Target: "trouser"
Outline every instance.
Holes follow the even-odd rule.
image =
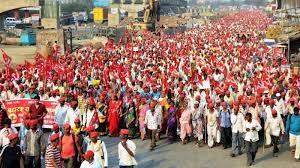
[[[75,157],[70,157],[72,158],[63,159],[63,164],[65,168],[73,168],[74,167]]]
[[[278,153],[279,151],[278,144],[279,140],[279,136],[277,136],[271,135],[271,137],[273,148],[273,153]]]
[[[295,153],[294,157],[297,159],[300,159],[300,135],[295,135],[291,134],[289,135],[290,137],[290,147],[295,149]]]
[[[264,136],[265,136],[264,129],[260,129],[262,130],[258,131],[259,137],[260,145],[263,145],[265,143],[264,140],[265,139]],[[260,118],[261,123],[261,127],[264,128],[265,126],[264,127],[265,123],[264,118]]]
[[[134,168],[134,166],[118,166],[121,168]]]
[[[170,142],[174,142],[176,140],[177,134],[177,127],[172,127],[168,128],[168,139]]]
[[[153,130],[149,130],[150,135],[151,139],[151,143],[150,147],[153,148],[156,146],[156,139],[157,129]]]
[[[213,146],[217,138],[217,125],[215,124],[216,125],[210,126],[208,124],[207,128],[208,142],[208,146],[211,147]]]
[[[244,149],[244,140],[243,133],[238,132],[236,133],[232,133],[232,154],[237,155],[241,154],[243,149]]]
[[[39,168],[41,167],[41,163],[40,156],[26,156],[25,159],[25,167],[28,168]]]
[[[271,141],[270,128],[268,127],[265,132],[265,145],[267,145],[267,146],[271,145]]]
[[[203,123],[202,123],[200,119],[200,121],[198,120],[194,121],[192,121],[192,122],[194,137],[197,138],[198,141],[202,141],[203,139],[203,131],[204,133],[203,128]]]
[[[224,148],[226,148],[230,146],[231,146],[231,127],[227,128],[221,127],[220,131],[221,133],[221,137],[222,143]]]
[[[246,150],[247,154],[247,164],[252,164],[254,161],[256,156],[257,150],[257,142],[253,142],[245,141]]]

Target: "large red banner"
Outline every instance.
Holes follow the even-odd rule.
[[[30,105],[34,103],[34,100],[30,99],[20,99],[18,100],[13,100],[5,101],[4,104],[6,111],[7,109],[8,116],[12,121],[12,126],[18,127],[21,126],[21,125],[23,121],[23,113],[25,112],[29,112],[29,109]],[[52,128],[53,122],[54,124],[55,109],[56,107],[59,103],[55,101],[40,101],[41,103],[45,105],[48,113],[47,114],[44,118],[44,123],[43,128]]]

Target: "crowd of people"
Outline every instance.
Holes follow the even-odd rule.
[[[35,64],[17,65],[13,75],[4,67],[0,72],[0,83],[1,101],[20,99],[35,99],[35,103],[30,106],[29,113],[24,113],[22,126],[18,130],[13,128],[4,107],[0,109],[0,143],[2,148],[1,163],[5,167],[18,167],[22,165],[26,167],[41,167],[41,158],[44,158],[46,167],[108,167],[109,160],[105,144],[100,137],[107,135],[113,137],[121,135],[121,141],[118,146],[120,167],[132,167],[138,164],[134,158],[136,147],[132,139],[150,140],[150,150],[154,150],[161,135],[167,135],[169,143],[173,143],[179,140],[184,144],[194,141],[199,147],[206,145],[211,148],[222,143],[224,149],[231,148],[231,157],[247,153],[247,165],[251,166],[254,162],[258,146],[273,146],[273,156],[278,157],[278,144],[284,142],[288,135],[290,146],[296,160],[300,157],[299,75],[281,66],[288,63],[283,54],[264,44],[265,30],[272,21],[259,10],[236,12],[217,20],[174,35],[168,35],[161,32],[158,37],[145,31],[142,38],[124,36],[128,44],[116,44],[108,42],[104,48],[98,49],[87,47],[60,56],[56,59],[37,56]],[[40,100],[58,101],[59,103],[55,110],[54,124],[48,139],[43,139],[43,119],[47,114],[47,110]]]

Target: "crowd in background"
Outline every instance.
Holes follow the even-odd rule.
[[[231,148],[231,157],[247,153],[247,165],[251,166],[254,162],[257,150],[260,145],[273,146],[273,156],[278,157],[278,143],[283,143],[286,139],[284,135],[288,135],[290,146],[297,161],[300,156],[299,75],[281,65],[287,65],[285,55],[263,43],[265,30],[272,21],[260,11],[240,11],[217,20],[174,35],[160,33],[159,37],[145,31],[140,38],[134,32],[132,37],[125,35],[119,44],[108,42],[104,48],[98,49],[87,47],[62,55],[57,58],[37,56],[35,64],[17,65],[16,69],[2,68],[0,72],[0,98],[2,102],[17,99],[35,99],[35,103],[30,106],[29,113],[24,113],[23,124],[18,130],[12,127],[7,114],[2,106],[0,115],[1,127],[0,137],[2,165],[15,165],[24,161],[25,167],[40,167],[44,155],[46,167],[75,167],[91,165],[95,167],[109,167],[106,146],[99,136],[118,136],[122,133],[122,140],[119,146],[120,166],[131,167],[137,164],[134,157],[136,147],[130,139],[139,138],[143,140],[150,139],[150,150],[154,150],[161,135],[166,134],[170,143],[180,140],[184,144],[193,141],[200,147],[206,144],[211,148],[219,144],[223,145],[224,149]],[[40,100],[58,101],[59,105],[55,109],[55,122],[48,140],[43,139],[43,119],[47,114],[47,110]],[[15,146],[20,143],[20,148]]]

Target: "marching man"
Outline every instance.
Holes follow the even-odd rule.
[[[296,161],[299,161],[300,157],[300,120],[299,109],[300,108],[296,107],[294,109],[294,114],[290,115],[287,120],[286,129],[286,133],[289,133],[290,143],[290,147],[291,147],[293,152],[295,152],[294,158],[295,156]]]
[[[135,159],[136,146],[133,141],[129,140],[128,138],[129,130],[127,129],[122,129],[120,133],[121,135],[121,141],[118,145],[119,163],[120,168],[133,168],[137,163]]]
[[[246,113],[245,119],[245,123],[243,128],[245,133],[245,143],[247,155],[247,165],[250,166],[252,165],[255,159],[258,147],[257,141],[258,143],[259,139],[258,132],[261,128],[261,126],[258,122],[258,121],[252,118],[252,114],[250,113]]]
[[[242,154],[242,150],[244,149],[243,128],[244,121],[244,117],[243,113],[239,112],[239,104],[235,105],[233,111],[231,115],[232,133],[232,151],[231,156],[234,157],[238,155]]]
[[[94,126],[95,129],[97,129],[99,125],[99,120],[98,113],[95,107],[96,105],[95,100],[92,98],[90,98],[89,103],[89,108],[83,115],[83,121],[82,123],[84,127]]]
[[[265,130],[270,129],[271,140],[273,145],[273,157],[277,157],[279,155],[277,155],[279,151],[278,146],[277,147],[279,140],[280,136],[280,132],[282,134],[284,134],[284,126],[283,121],[281,117],[275,109],[273,109],[272,112],[272,117],[268,118],[267,118],[265,126]]]
[[[65,122],[63,123],[70,123],[71,125],[71,127],[75,127],[74,121],[78,118],[82,118],[80,116],[80,111],[78,107],[78,102],[76,101],[72,101],[70,107],[71,108],[68,108],[65,119]]]
[[[161,124],[159,114],[156,112],[155,107],[156,103],[155,102],[151,102],[150,105],[150,109],[146,112],[145,123],[144,121],[145,126],[149,131],[151,142],[150,150],[154,150],[154,149],[156,146],[156,137],[157,129],[159,129]]]
[[[89,136],[90,136],[90,142],[88,143],[87,150],[90,150],[94,152],[95,159],[100,162],[100,163],[102,166],[104,168],[108,167],[108,161],[107,152],[105,144],[102,140],[98,139],[98,132],[91,132]]]
[[[196,142],[194,143],[198,144],[198,145],[200,148],[203,142],[203,113],[202,115],[199,107],[199,103],[197,100],[194,104],[194,108],[192,114],[192,119],[193,133],[196,140]]]
[[[217,141],[218,144],[217,139],[217,131],[218,131],[220,126],[218,113],[217,110],[214,110],[214,105],[215,104],[211,103],[208,106],[208,111],[206,113],[207,132],[208,136],[208,147],[212,148]]]

